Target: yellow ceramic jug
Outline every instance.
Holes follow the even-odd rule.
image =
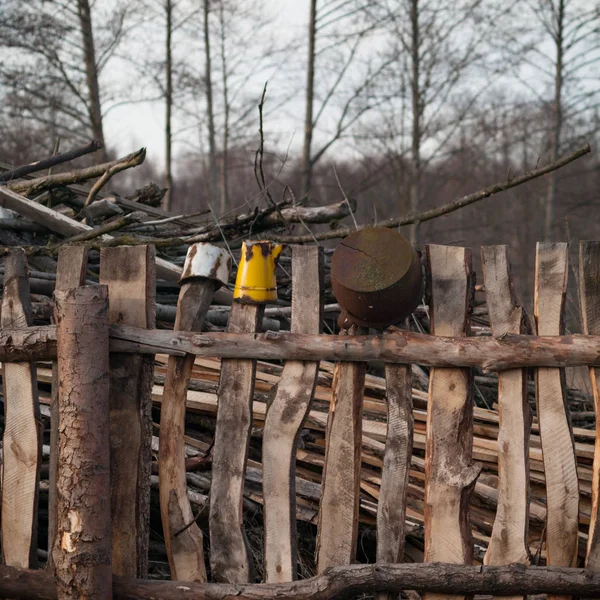
[[[283,249],[283,245],[267,241],[247,241],[243,243],[240,263],[238,269],[234,291],[234,299],[243,303],[260,304],[277,300],[276,271],[277,260]]]

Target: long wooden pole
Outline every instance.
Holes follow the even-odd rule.
[[[111,526],[109,494],[110,488],[109,423],[109,348],[108,325],[108,291],[106,286],[85,286],[55,293],[58,347],[59,411],[59,427],[57,492],[57,533],[52,552],[59,599],[82,598],[96,600],[112,598],[111,543]]]

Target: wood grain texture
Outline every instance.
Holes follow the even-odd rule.
[[[253,565],[244,530],[242,508],[245,470],[252,418],[252,406],[256,360],[222,360],[218,396],[217,419],[215,437],[210,498],[209,526],[211,543],[210,561],[213,580],[225,583],[245,583],[251,581],[253,574]],[[233,302],[227,330],[232,333],[257,331],[264,312],[264,306],[244,304]]]
[[[264,544],[265,578],[268,583],[280,583],[296,580],[296,505],[295,482],[296,451],[299,436],[310,408],[318,374],[319,362],[286,361],[280,380],[266,415],[263,437],[263,484],[265,539]],[[320,333],[321,325],[323,251],[319,246],[297,246],[293,248],[292,277],[292,310],[291,333]]]
[[[575,566],[577,558],[579,490],[573,439],[563,388],[563,375],[559,369],[540,368],[536,370],[536,389],[537,407],[546,483],[547,509],[546,541],[547,547],[547,564],[554,566]],[[538,335],[560,335],[562,331],[563,312],[568,278],[568,245],[563,243],[537,243],[534,312]]]
[[[41,459],[42,429],[37,386],[35,363],[27,362],[2,363],[3,388],[5,411],[5,421],[3,441],[2,498],[2,549],[5,564],[23,568],[37,566],[38,487]],[[16,248],[4,260],[4,285],[1,309],[1,328],[26,328],[33,324],[25,252]]]
[[[469,520],[470,497],[481,467],[472,463],[473,427],[472,375],[471,370],[436,368],[431,371],[427,418],[425,508],[425,561],[470,564],[473,556],[472,535]],[[429,245],[426,250],[431,276],[430,290],[431,330],[437,336],[464,336],[468,334],[468,314],[472,299],[471,251],[465,248]],[[426,594],[428,600],[439,597],[434,594]]]
[[[52,549],[56,535],[56,481],[58,466],[58,424],[59,420],[58,405],[58,373],[56,361],[53,365],[52,380],[50,442],[49,489],[48,544],[48,562],[51,569],[53,564]],[[83,246],[66,246],[59,251],[57,266],[55,291],[65,291],[85,284],[88,258],[88,249]]]
[[[527,371],[520,369],[499,372],[498,379],[499,430],[498,437],[498,505],[489,546],[485,556],[484,564],[499,565],[529,562],[528,535],[529,511],[529,441],[531,425],[531,415],[527,392]],[[524,312],[517,300],[511,277],[508,246],[488,246],[481,249],[485,288],[492,333],[496,338],[508,333],[517,334],[524,332]]]
[[[108,600],[112,598],[111,544],[111,526],[110,503],[107,496],[110,486],[108,289],[94,284],[55,293],[58,348],[59,414],[57,533],[52,552],[59,598],[84,598],[92,600]]]
[[[170,356],[168,362],[161,411],[159,442],[159,487],[161,518],[171,573],[173,580],[205,582],[206,578],[202,531],[196,523],[187,494],[184,445],[185,421],[187,390],[195,357],[189,354],[184,356]],[[204,318],[214,296],[215,282],[204,280],[187,280],[181,287],[178,301],[175,331],[197,331],[201,329]]]
[[[332,386],[332,393],[326,432],[326,449],[322,480],[322,491],[319,508],[317,543],[317,572],[321,573],[332,566],[348,565],[355,561],[358,527],[358,512],[359,508],[362,426],[363,395],[366,367],[365,363],[353,363],[343,362],[335,365]],[[339,336],[348,337],[358,332],[356,326],[352,326],[349,330],[341,332]]]
[[[589,335],[600,335],[600,242],[594,241],[582,241],[579,247],[579,278],[583,333]],[[597,434],[595,439],[592,484],[592,508],[590,516],[589,534],[586,561],[586,567],[600,571],[600,529],[599,525],[600,511],[600,435]],[[596,418],[596,423],[600,423],[600,369],[590,368],[590,375],[594,399]]]
[[[110,427],[111,473],[112,555],[113,572],[118,576],[147,577],[149,538],[152,420],[151,413],[154,357],[133,354],[112,353],[110,357]],[[100,256],[100,283],[107,285],[109,292],[109,322],[126,324],[147,329],[155,328],[155,298],[156,290],[155,251],[153,246],[124,246],[113,248],[102,248]]]

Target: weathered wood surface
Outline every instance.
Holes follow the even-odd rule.
[[[335,365],[333,377],[330,407],[327,421],[325,458],[322,479],[322,491],[319,508],[316,555],[317,561],[317,572],[321,573],[332,566],[348,565],[355,561],[358,529],[358,512],[359,508],[363,398],[366,364],[361,362],[342,362]],[[343,330],[340,334],[340,339],[347,339],[358,332],[358,328],[353,326],[348,330]]]
[[[215,581],[230,583],[245,583],[251,581],[253,565],[243,525],[242,507],[246,461],[252,421],[252,405],[256,364],[255,359],[222,360],[218,396],[217,416],[210,495],[209,525],[211,542],[210,560],[212,577]],[[264,306],[233,303],[227,330],[231,333],[236,333],[257,331],[264,312]]]
[[[5,420],[3,442],[2,497],[2,550],[5,564],[23,568],[37,565],[38,488],[41,459],[42,430],[35,365],[29,362],[2,363],[3,388],[5,408]],[[15,249],[4,260],[4,285],[1,309],[1,324],[3,328],[25,328],[32,324],[32,318],[27,269],[27,261],[23,250]]]
[[[412,398],[412,379],[410,366],[386,364],[385,368],[386,388],[387,428],[380,490],[377,508],[377,539],[376,558],[377,562],[397,563],[403,562],[405,541],[405,523],[408,487],[413,445],[413,432],[414,424]],[[379,595],[379,600],[390,598],[390,594]]]
[[[551,336],[506,335],[501,339],[490,337],[441,337],[425,334],[402,332],[371,336],[355,336],[347,340],[331,335],[315,335],[267,332],[262,334],[249,334],[220,332],[199,334],[165,330],[145,330],[130,326],[112,325],[110,329],[110,352],[118,352],[183,356],[188,353],[198,357],[236,359],[250,355],[259,360],[346,361],[359,361],[381,360],[394,364],[419,364],[430,367],[472,368],[478,367],[490,372],[519,368],[546,367],[553,368],[583,366],[600,366],[600,336],[569,335]],[[0,362],[18,362],[28,360],[51,360],[56,358],[56,329],[52,326],[35,326],[26,330],[0,329]]]
[[[584,241],[579,244],[579,278],[583,333],[589,335],[600,335],[600,242]],[[589,533],[586,563],[586,567],[600,571],[600,529],[599,525],[600,511],[600,435],[596,435],[595,441],[592,482],[592,507],[590,517]],[[590,375],[594,399],[596,418],[596,423],[600,423],[600,370],[591,368]]]
[[[149,540],[152,415],[153,356],[112,353],[110,357],[110,426],[111,472],[112,556],[113,574],[118,575],[143,578],[147,576]],[[115,248],[102,248],[100,258],[100,283],[107,285],[109,293],[109,323],[121,323],[152,330],[155,326],[155,297],[156,291],[155,252],[153,246],[123,246]]]
[[[267,412],[263,434],[263,486],[265,537],[264,541],[265,579],[268,583],[282,583],[296,579],[296,504],[295,481],[296,454],[298,439],[309,411],[318,374],[319,362],[286,361],[272,401]],[[291,333],[319,334],[321,329],[323,251],[319,246],[295,246],[293,250],[292,275],[292,308]]]
[[[547,547],[547,564],[554,566],[564,566],[575,567],[577,558],[578,532],[579,491],[576,459],[572,434],[563,387],[563,375],[559,369],[539,368],[536,372],[536,386],[537,408],[546,481],[547,513],[546,541]],[[538,335],[558,335],[562,332],[564,304],[568,277],[568,245],[564,243],[537,243],[536,259],[534,313]]]
[[[104,286],[84,286],[55,293],[58,338],[59,412],[57,535],[52,552],[59,598],[87,598],[96,600],[112,598],[111,543],[110,503],[108,497],[110,486],[108,291]]]
[[[469,522],[469,507],[471,494],[481,467],[472,463],[473,427],[472,372],[464,369],[435,368],[431,371],[427,420],[425,506],[425,561],[471,564],[473,554],[472,534]],[[468,314],[472,301],[471,252],[465,248],[431,245],[426,248],[431,276],[430,303],[431,331],[437,336],[466,336],[468,332]],[[428,600],[439,596],[427,594]]]
[[[155,580],[134,580],[118,577],[113,580],[114,600],[147,600],[152,597],[167,600],[222,600],[227,597],[240,600],[329,600],[354,597],[364,594],[369,595],[378,590],[387,590],[398,593],[403,589],[455,594],[535,595],[548,592],[598,598],[600,594],[600,573],[589,570],[566,568],[509,566],[491,567],[428,563],[411,564],[359,564],[335,568],[309,579],[281,584],[256,584],[236,585],[213,583],[205,584]],[[57,600],[56,588],[51,573],[44,570],[24,570],[0,565],[0,595],[25,600]]]
[[[58,366],[54,361],[52,373],[52,386],[51,407],[49,477],[48,524],[48,562],[51,568],[53,564],[52,549],[56,534],[56,507],[57,497],[56,482],[58,467],[58,425],[59,421],[58,404]],[[85,284],[87,267],[88,249],[82,246],[72,246],[61,249],[58,256],[55,291],[65,291]]]
[[[529,441],[531,425],[531,412],[529,406],[527,390],[527,371],[520,369],[500,372],[498,376],[499,431],[498,436],[498,505],[490,541],[484,563],[490,565],[503,565],[529,562],[528,534],[529,516]],[[518,303],[511,278],[508,246],[488,246],[481,249],[487,303],[493,336],[499,337],[509,333],[515,334],[524,333],[524,322],[525,316],[522,306]]]
[[[169,357],[162,404],[159,440],[159,483],[161,516],[172,580],[206,582],[206,571],[203,546],[203,534],[195,520],[187,494],[184,446],[185,420],[187,390],[195,357],[189,355]],[[176,331],[200,331],[214,294],[215,282],[204,279],[187,281],[182,284],[178,300],[177,315],[174,327]]]

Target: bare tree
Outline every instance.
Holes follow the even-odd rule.
[[[166,81],[165,92],[165,182],[167,189],[164,201],[166,210],[169,210],[173,201],[174,193],[174,181],[172,169],[172,118],[173,96],[173,68],[172,45],[173,23],[173,4],[172,0],[165,0],[166,36],[165,59],[165,77]]]

